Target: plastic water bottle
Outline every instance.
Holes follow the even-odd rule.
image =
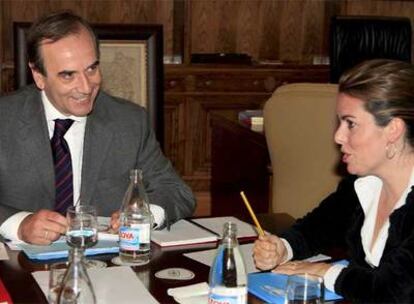
[[[240,252],[237,239],[237,227],[235,223],[229,222],[224,224],[223,238],[218,250],[212,266],[210,270],[209,281],[209,304],[222,304],[226,303],[231,304],[243,304],[247,303],[247,278],[243,258]]]
[[[149,201],[142,180],[142,171],[134,168],[130,173],[130,183],[124,198],[121,210],[119,235],[120,243],[120,257],[122,262],[140,264],[145,264],[149,262],[150,256],[150,236],[152,224],[152,215],[149,206]]]

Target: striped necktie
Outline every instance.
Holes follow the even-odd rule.
[[[65,213],[67,208],[73,205],[73,179],[71,157],[68,145],[63,137],[74,121],[70,119],[56,119],[55,124],[54,133],[51,142],[55,173],[55,182],[56,194],[54,210],[63,214]]]

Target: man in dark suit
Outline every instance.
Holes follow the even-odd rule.
[[[30,86],[0,99],[0,232],[5,238],[18,239],[35,244],[47,244],[56,239],[67,230],[62,204],[73,205],[81,195],[83,201],[97,206],[99,215],[111,216],[119,209],[128,184],[129,169],[138,168],[143,170],[144,181],[156,223],[160,226],[168,225],[182,217],[190,216],[194,212],[195,202],[190,189],[176,174],[171,164],[163,155],[156,140],[145,111],[137,105],[108,95],[100,90],[101,79],[98,44],[96,37],[89,25],[81,18],[68,12],[61,12],[44,17],[32,26],[28,34],[28,51],[29,63],[36,86]],[[62,148],[69,156],[65,160],[65,177],[61,184],[58,165],[60,161],[53,142],[57,132],[62,129],[61,122],[70,122],[63,132]],[[58,184],[66,187],[60,191]],[[63,194],[63,202],[58,201]]]

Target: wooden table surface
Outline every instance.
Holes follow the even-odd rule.
[[[152,244],[151,261],[146,266],[132,267],[138,276],[154,297],[161,303],[176,303],[173,298],[167,295],[167,289],[177,287],[208,281],[209,267],[193,260],[185,257],[183,253],[216,248],[216,243],[211,243],[183,248],[178,247],[162,248],[156,245]],[[32,271],[48,270],[50,264],[57,261],[55,260],[44,262],[33,261],[29,260],[23,252],[7,250],[10,258],[11,259],[0,261],[0,277],[8,291],[14,303],[47,303],[47,300],[31,274]],[[193,279],[185,281],[177,281],[161,279],[155,277],[155,273],[160,270],[172,267],[182,267],[192,271],[196,274]],[[115,255],[100,255],[93,258],[106,261],[109,267],[114,265],[110,261]],[[263,302],[249,294],[249,303],[263,303]]]

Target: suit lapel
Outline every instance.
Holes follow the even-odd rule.
[[[26,99],[17,129],[21,140],[29,157],[33,160],[33,166],[37,166],[39,176],[33,177],[40,179],[50,197],[53,203],[55,195],[54,178],[54,171],[52,154],[50,144],[46,119],[40,94],[36,90],[35,94],[31,94]]]
[[[111,126],[111,118],[103,103],[105,102],[102,92],[97,98],[95,107],[92,114],[88,117],[85,131],[84,144],[82,170],[81,195],[83,200],[91,203],[92,195],[95,191],[95,189],[102,164],[107,155],[110,144],[112,140],[113,132]]]

